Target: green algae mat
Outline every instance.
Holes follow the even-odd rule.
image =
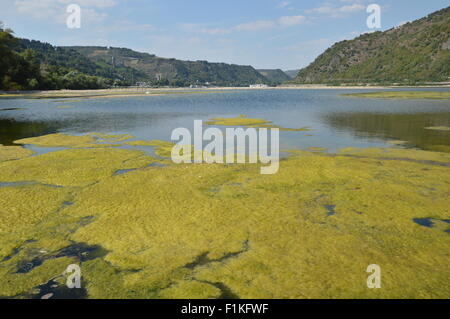
[[[437,91],[383,91],[381,92],[359,93],[343,94],[343,96],[351,97],[370,98],[375,98],[396,99],[421,99],[444,100],[450,100],[450,92],[446,91],[441,92]]]
[[[445,298],[450,297],[450,154],[406,149],[345,149],[334,155],[317,148],[310,151],[296,151],[281,161],[279,173],[274,175],[260,175],[259,165],[186,164],[174,165],[167,157],[172,143],[160,141],[127,141],[131,136],[108,136],[94,133],[82,136],[49,135],[17,142],[47,146],[67,146],[65,150],[38,155],[19,146],[0,146],[0,296],[7,298],[40,298],[49,290],[74,298]],[[83,289],[67,291],[63,271],[71,264],[80,264]],[[382,289],[368,289],[366,269],[371,264],[380,265],[382,272]],[[121,143],[128,145],[150,145],[156,148],[158,159],[136,149],[120,148]]]

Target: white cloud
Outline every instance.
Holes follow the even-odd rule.
[[[276,22],[275,21],[267,20],[261,20],[259,21],[255,21],[242,24],[236,26],[232,29],[239,31],[256,31],[260,30],[273,28],[277,26]]]
[[[315,13],[322,14],[337,18],[339,17],[343,17],[347,14],[358,12],[366,10],[366,6],[359,3],[354,3],[352,4],[346,5],[338,7],[334,7],[328,4],[322,6],[307,10],[306,12],[309,13]]]
[[[107,32],[126,32],[135,31],[139,32],[140,31],[144,32],[149,31],[153,31],[157,29],[152,25],[148,24],[138,24],[132,21],[128,20],[118,20],[111,24],[108,24],[102,27],[97,28],[98,31]]]
[[[343,6],[339,8],[338,9],[339,12],[348,13],[353,12],[357,12],[362,11],[366,9],[366,6],[359,4],[351,4],[353,5],[349,5]]]
[[[274,20],[261,20],[244,23],[228,28],[212,28],[204,25],[194,24],[183,24],[182,27],[183,31],[202,33],[212,35],[224,35],[229,34],[233,32],[245,31],[249,32],[254,31],[258,31],[277,28],[280,27],[290,27],[298,25],[307,21],[306,17],[301,15],[295,16],[283,16],[278,19]]]
[[[301,15],[296,15],[298,16],[287,16],[281,17],[278,21],[279,25],[287,27],[292,26],[294,26],[303,23],[306,19],[306,17]]]
[[[67,15],[66,9],[69,4],[76,3],[80,5],[82,9],[82,23],[89,23],[102,21],[107,17],[106,13],[97,11],[96,9],[101,8],[113,7],[118,3],[114,0],[76,0],[78,1],[70,0],[15,0],[14,5],[17,11],[18,12],[32,18],[44,20],[51,20],[58,23],[65,23]]]
[[[112,7],[117,5],[117,2],[114,0],[54,0],[54,2],[59,2],[63,4],[69,5],[70,4],[75,3],[81,6],[82,7],[92,7],[101,8]]]
[[[285,1],[281,2],[278,6],[278,8],[284,8],[290,6],[291,2],[289,1]]]

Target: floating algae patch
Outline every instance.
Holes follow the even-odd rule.
[[[273,122],[262,119],[255,119],[249,118],[245,115],[240,115],[239,117],[231,118],[214,118],[205,123],[211,125],[233,126],[247,126],[264,125],[268,125],[272,123]]]
[[[92,133],[85,135],[78,136],[61,133],[51,134],[37,137],[21,139],[14,142],[16,144],[29,144],[41,147],[56,147],[79,148],[88,148],[111,147],[120,146],[120,144],[116,144],[132,138],[134,136],[127,134],[113,135],[101,133]]]
[[[245,115],[240,115],[239,117],[233,118],[214,118],[204,123],[208,125],[229,126],[242,126],[250,128],[252,127],[257,128],[277,128],[281,131],[294,131],[298,132],[303,131],[308,131],[312,130],[308,127],[305,127],[296,129],[292,128],[286,128],[272,124],[273,122],[262,119],[255,119],[249,118]]]
[[[328,149],[327,148],[319,147],[309,147],[308,150],[314,152],[326,152]]]
[[[77,136],[60,133],[56,133],[38,137],[28,138],[17,140],[13,143],[18,144],[30,144],[41,147],[56,147],[79,148],[84,148],[107,147],[116,146],[112,145],[102,144],[98,143],[97,138],[90,135]]]
[[[130,134],[114,134],[96,133],[91,133],[87,135],[94,137],[100,142],[117,143],[125,141],[134,138],[134,136]]]
[[[69,105],[60,105],[56,107],[59,109],[70,109],[74,107],[70,105]]]
[[[103,178],[112,176],[117,170],[124,169],[130,169],[144,167],[154,162],[154,158],[147,156],[141,151],[136,151],[108,148],[99,148],[97,149],[70,149],[49,153],[12,162],[6,162],[0,163],[0,181],[5,182],[10,182],[35,181],[44,184],[48,184],[60,186],[85,186],[97,182]]]
[[[89,262],[89,268],[84,272],[89,279],[88,292],[90,297],[107,298],[218,297],[224,294],[219,286],[241,298],[432,297],[448,297],[448,285],[441,285],[449,279],[445,253],[450,248],[446,232],[431,232],[411,222],[412,218],[433,210],[440,219],[448,219],[448,168],[422,163],[382,159],[375,157],[356,158],[304,152],[302,156],[293,156],[283,161],[279,174],[271,176],[260,176],[257,165],[172,165],[160,170],[142,169],[135,173],[122,175],[120,179],[107,178],[77,192],[76,204],[66,208],[61,214],[74,217],[96,216],[92,222],[69,236],[73,240],[103,247],[110,252],[103,260]],[[365,269],[373,262],[383,265],[386,274],[383,281],[386,289],[378,291],[367,290]],[[95,278],[107,270],[114,283]],[[215,187],[221,189],[213,198],[204,192]],[[327,211],[340,212],[329,219],[323,208],[331,203]],[[411,283],[411,275],[418,280]],[[323,195],[323,200],[315,201]]]
[[[343,94],[342,96],[352,97],[367,98],[375,98],[396,99],[427,99],[446,100],[450,100],[450,92],[444,91],[445,92],[435,91],[387,91],[383,92],[379,92],[359,93]]]
[[[430,130],[445,131],[450,131],[450,127],[444,126],[438,126],[434,127],[427,127],[424,129]]]
[[[0,144],[0,162],[5,161],[15,160],[23,158],[28,157],[34,154],[34,151],[26,149],[20,146],[4,146]]]
[[[281,161],[278,175],[261,175],[259,165],[183,164],[159,168],[145,167],[155,161],[137,150],[107,149],[71,149],[0,164],[0,181],[25,179],[65,186],[61,188],[51,188],[38,185],[0,188],[1,217],[12,215],[0,233],[0,259],[11,258],[0,263],[0,295],[14,297],[47,283],[63,271],[69,264],[79,262],[78,254],[69,253],[57,258],[48,258],[28,272],[16,274],[18,262],[41,256],[56,256],[74,243],[85,243],[86,247],[99,247],[108,253],[82,262],[82,272],[88,298],[448,298],[450,291],[448,256],[450,245],[447,233],[428,229],[411,221],[416,217],[432,215],[435,220],[450,220],[449,169],[446,165],[450,160],[442,154],[415,150],[394,150],[388,157],[383,150],[354,150],[345,155],[300,151]],[[383,268],[383,289],[367,290],[367,265],[377,263]],[[132,164],[139,164],[135,172],[112,177],[117,170],[134,168]],[[30,258],[29,251],[46,250]],[[158,146],[168,149],[170,144],[160,141]],[[339,212],[329,218],[327,212]],[[36,242],[25,243],[30,237]],[[211,197],[211,189],[218,190]],[[63,206],[68,200],[74,204]]]
[[[433,162],[442,163],[443,166],[450,166],[450,154],[442,152],[434,152],[418,150],[407,149],[391,148],[355,148],[351,147],[342,149],[339,152],[340,155],[344,155],[364,157],[370,157],[386,159],[396,159],[398,160],[403,159],[407,161],[429,162],[431,163]]]

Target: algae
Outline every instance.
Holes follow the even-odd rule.
[[[281,131],[290,131],[297,132],[308,131],[312,130],[308,127],[304,127],[295,129],[293,128],[286,128],[272,124],[272,122],[263,119],[259,119],[249,118],[245,115],[240,115],[239,117],[231,118],[214,118],[209,120],[205,124],[209,125],[226,126],[241,126],[249,128],[277,128]]]
[[[26,149],[22,147],[18,146],[4,146],[0,144],[0,162],[7,161],[15,160],[23,158],[28,157],[34,154],[34,151]]]
[[[430,130],[445,131],[450,131],[450,127],[444,126],[438,126],[434,127],[427,127],[424,129]]]
[[[30,144],[42,147],[56,147],[79,148],[88,148],[105,147],[120,146],[120,144],[115,144],[134,137],[128,134],[120,135],[111,135],[100,133],[92,133],[85,135],[77,136],[60,133],[56,133],[37,137],[21,139],[14,142],[16,144]],[[104,144],[106,143],[112,143],[110,144]]]
[[[425,99],[446,100],[450,100],[450,92],[434,91],[385,91],[381,92],[356,93],[346,94],[341,95],[349,97],[370,98],[374,98],[397,99]]]
[[[450,294],[450,272],[448,268],[450,244],[447,222],[450,218],[449,177],[450,154],[400,149],[347,149],[337,154],[321,152],[298,151],[281,161],[279,173],[274,175],[260,175],[259,165],[179,164],[156,169],[148,166],[158,160],[140,151],[109,148],[67,149],[66,150],[0,163],[0,182],[36,181],[40,184],[0,187],[0,277],[0,295],[17,298],[40,286],[38,298],[53,293],[46,285],[72,263],[82,262],[84,297],[95,298],[447,298]],[[381,266],[383,274],[383,289],[367,290],[367,265],[375,263]],[[69,249],[75,243],[84,243],[85,247],[99,247],[106,252],[83,261]],[[173,143],[161,141],[151,141],[161,154],[166,155]],[[29,272],[17,273],[18,266],[23,260],[33,265]],[[416,222],[423,219],[429,220],[434,227],[424,227]],[[113,176],[118,170],[139,168],[123,175]],[[41,184],[65,186],[56,188]]]

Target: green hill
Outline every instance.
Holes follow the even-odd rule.
[[[286,73],[279,69],[258,69],[257,71],[271,82],[271,84],[276,85],[283,83],[283,82],[291,80],[291,76],[290,78]]]
[[[125,86],[133,85],[144,82],[148,85],[159,86],[177,86],[202,85],[231,86],[246,86],[257,83],[271,84],[271,82],[252,67],[219,63],[210,63],[206,61],[184,61],[162,58],[150,54],[137,52],[127,48],[89,47],[59,47],[38,41],[16,38],[11,30],[5,30],[0,22],[0,90],[70,89],[91,89],[106,88],[114,85]]]
[[[391,83],[412,84],[420,82],[437,82],[448,81],[450,74],[450,6],[426,17],[383,32],[376,32],[364,34],[355,39],[342,41],[335,44],[318,57],[312,64],[301,70],[293,82],[298,84],[321,83]]]
[[[298,69],[294,70],[287,70],[283,72],[288,75],[291,79],[295,78],[298,74],[300,70]]]
[[[138,52],[125,48],[103,47],[65,47],[64,49],[78,52],[89,60],[110,70],[123,69],[130,69],[140,72],[134,80],[145,82],[159,83],[165,85],[171,84],[178,86],[211,84],[221,86],[245,86],[256,83],[268,83],[269,81],[251,66],[245,66],[221,63],[212,63],[205,61],[184,61],[173,59],[162,58],[151,54]]]

